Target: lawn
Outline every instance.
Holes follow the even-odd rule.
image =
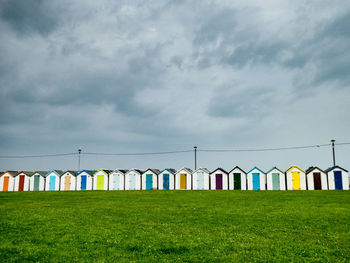
[[[90,191],[88,192],[38,192],[0,193],[0,261],[42,261],[64,262],[82,261],[105,262],[134,261],[158,262],[169,261],[187,262],[240,261],[311,261],[350,262],[350,191],[290,191],[286,192],[216,191]]]

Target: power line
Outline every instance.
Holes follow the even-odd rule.
[[[318,148],[322,147],[331,146],[329,142],[328,144],[323,144],[303,146],[284,147],[274,148],[267,148],[245,149],[197,149],[198,152],[260,152],[273,151],[294,150],[303,149]],[[123,153],[109,153],[87,152],[81,152],[82,155],[109,156],[134,156],[157,155],[164,155],[171,154],[186,153],[193,152],[193,148],[188,150],[171,151],[153,152],[145,152]],[[56,154],[36,155],[18,155],[4,156],[0,156],[1,159],[30,158],[41,158],[52,157],[71,156],[78,155],[78,153],[60,153]],[[350,145],[350,142],[345,142],[343,143],[335,143],[335,145]]]

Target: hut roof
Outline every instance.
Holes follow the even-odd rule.
[[[47,171],[35,171],[34,170],[33,175],[38,174],[42,176],[44,176],[49,172]]]
[[[1,176],[5,174],[5,173],[9,173],[12,177],[15,177],[18,173],[18,171],[6,171],[2,173]]]
[[[227,172],[222,168],[217,168],[210,173],[212,174],[217,171],[219,170],[220,171],[227,174],[229,173]]]
[[[338,168],[339,169],[343,170],[343,171],[347,172],[349,171],[337,165],[336,166],[330,167],[325,170],[328,174],[329,171],[331,171]]]
[[[266,173],[262,171],[262,170],[255,166],[255,167],[250,170],[247,174],[248,174],[254,170],[255,169],[256,169],[265,174]]]
[[[184,167],[182,168],[175,173],[177,174],[183,170],[184,170],[188,173],[192,174],[194,172],[189,168]]]
[[[208,173],[209,175],[210,171],[206,168],[198,168],[198,169],[193,172],[195,173],[199,171],[202,171]]]
[[[276,167],[271,168],[267,173],[267,174],[274,170],[275,169],[279,171],[280,173],[284,174],[284,172],[280,170],[280,169],[275,166]]]
[[[144,173],[145,173],[149,171],[150,171],[157,175],[161,172],[159,171],[161,170],[150,168],[143,172]]]
[[[173,174],[173,175],[176,174],[176,170],[172,168],[166,168],[162,170],[161,173],[165,172],[166,171]]]
[[[35,173],[31,171],[22,171],[20,172],[16,175],[23,173],[27,175],[27,176],[31,176]]]
[[[317,169],[324,173],[327,173],[325,171],[316,166],[314,166],[316,167],[312,166],[310,167],[306,170],[306,174],[308,174],[312,172],[313,170]]]
[[[238,166],[236,166],[228,173],[230,173],[236,169],[238,169],[242,172],[246,174],[246,173],[243,169]]]
[[[291,166],[287,171],[286,169],[286,173],[287,173],[294,168],[296,168],[305,173],[305,171],[296,165]]]
[[[66,170],[68,171],[65,171],[62,175],[68,172],[74,176],[76,176],[78,172],[76,171],[70,170]]]

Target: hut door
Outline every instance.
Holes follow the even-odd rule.
[[[66,176],[65,179],[64,191],[65,190],[67,191],[70,190],[71,181],[71,177],[70,176]]]
[[[314,190],[321,190],[321,174],[319,173],[313,173],[314,186]]]
[[[198,172],[200,173],[197,173],[197,189],[199,190],[203,190],[204,188],[204,174],[202,172]]]
[[[234,190],[241,190],[241,174],[239,173],[235,173],[233,174],[234,176]]]
[[[169,174],[163,174],[163,189],[165,190],[169,190]]]
[[[215,175],[216,177],[216,190],[222,190],[223,188],[222,183],[223,185],[222,178],[222,174],[217,174]]]
[[[182,190],[186,189],[187,184],[186,179],[186,174],[180,174],[180,189],[184,189]]]
[[[118,174],[114,174],[113,177],[113,184],[114,190],[119,190],[119,185],[120,175]]]
[[[9,178],[7,175],[5,178],[4,176],[3,190],[4,191],[8,191],[9,182]]]
[[[151,174],[146,174],[146,190],[152,190],[153,188],[153,175]]]
[[[253,179],[252,177],[253,181],[253,190],[260,190],[260,174],[258,173],[253,173],[252,175]]]
[[[87,176],[85,175],[83,176],[81,176],[81,190],[86,190],[87,180]]]
[[[24,189],[24,187],[25,175],[20,175],[19,180],[19,186],[18,191],[23,191]]]
[[[342,172],[340,171],[334,171],[334,175],[335,187],[336,190],[341,190],[343,189],[342,178]]]
[[[96,190],[104,190],[104,176],[102,175],[97,175],[97,185]]]
[[[38,175],[34,175],[34,191],[39,191],[40,176]]]
[[[55,189],[56,176],[50,176],[49,186],[49,190],[52,191],[56,190]]]
[[[136,177],[135,179],[135,174],[130,174],[129,177],[129,190],[135,190],[135,183]]]
[[[293,190],[301,190],[300,181],[300,172],[292,172],[292,180]]]
[[[280,174],[278,173],[272,173],[272,184],[273,190],[280,190]]]

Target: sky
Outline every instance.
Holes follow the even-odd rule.
[[[195,144],[199,149],[252,149],[327,144],[334,138],[337,143],[350,142],[350,51],[350,1],[329,0],[317,1],[248,1],[173,1],[49,0],[0,0],[0,156],[74,153],[80,146],[83,153],[130,153],[192,150]],[[332,165],[332,154],[330,146],[307,149],[265,152],[198,152],[198,167],[231,169],[237,165],[248,170],[258,165],[264,171],[276,166],[284,170],[295,164],[305,169],[311,166],[320,166],[323,170]],[[194,152],[161,155],[137,156],[107,156],[81,155],[81,169],[118,168],[194,168]],[[25,170],[78,169],[78,156],[10,159],[0,157],[0,170]],[[337,164],[350,169],[350,145],[340,145],[335,147]]]

